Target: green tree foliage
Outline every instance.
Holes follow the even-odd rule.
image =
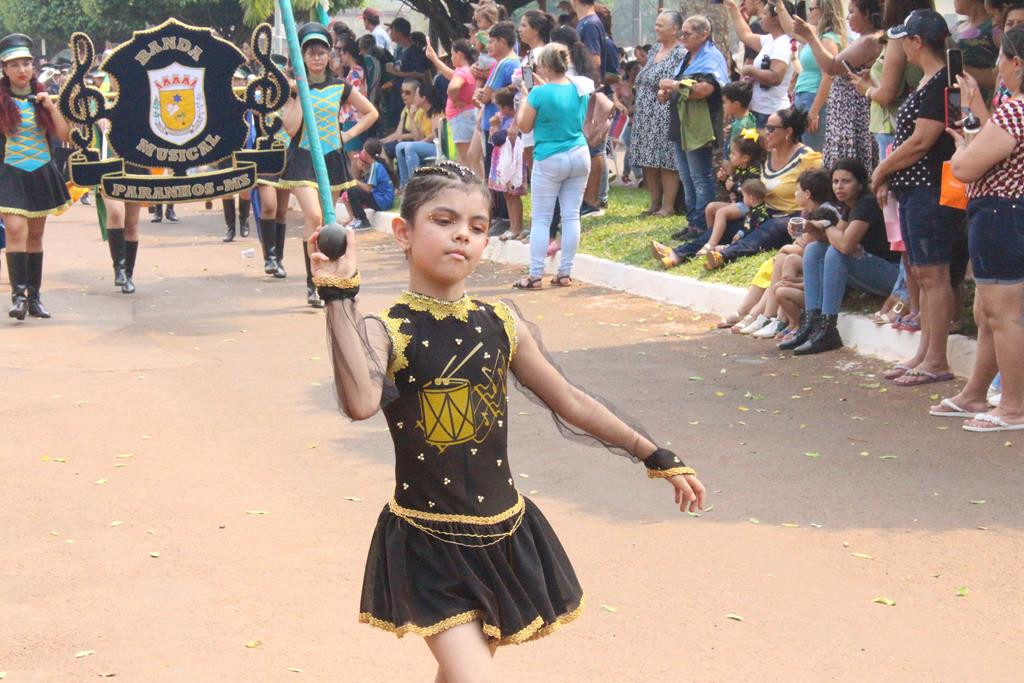
[[[263,21],[269,21],[274,13],[275,0],[238,0],[244,12],[244,21],[247,26],[254,27]],[[306,17],[316,18],[315,6],[319,4],[319,0],[292,0],[291,4],[295,13],[297,22],[302,23]],[[329,13],[333,13],[345,8],[356,7],[363,4],[362,0],[329,0]]]

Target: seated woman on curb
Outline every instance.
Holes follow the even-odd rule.
[[[889,249],[883,215],[871,190],[866,169],[860,160],[846,158],[838,161],[832,172],[832,189],[843,217],[837,225],[822,230],[816,226],[809,226],[809,232],[816,240],[805,248],[803,257],[805,309],[796,336],[778,346],[783,350],[793,350],[796,355],[812,354],[840,348],[843,344],[837,328],[838,313],[847,285],[880,296],[888,296],[898,275],[898,255]]]

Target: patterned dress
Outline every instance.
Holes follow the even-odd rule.
[[[870,131],[870,101],[858,92],[847,77],[834,76],[827,103],[827,116],[824,145],[822,151],[825,169],[829,169],[841,158],[853,158],[861,160],[870,175],[879,161],[877,145]]]
[[[670,116],[670,103],[661,103],[657,100],[658,84],[662,79],[674,78],[685,53],[682,47],[676,46],[664,60],[654,63],[653,56],[637,75],[635,89],[636,93],[632,123],[630,155],[632,164],[636,166],[677,170],[674,149],[674,144],[669,139]]]
[[[429,637],[457,625],[479,620],[487,637],[497,645],[516,644],[544,636],[576,617],[583,609],[583,594],[564,549],[538,508],[517,490],[508,459],[507,442],[508,419],[507,376],[517,345],[515,321],[506,304],[489,304],[467,297],[450,303],[406,291],[396,303],[379,316],[392,343],[387,370],[388,394],[396,396],[383,407],[394,445],[396,484],[393,496],[380,513],[369,550],[363,584],[359,621],[401,635],[409,632]]]
[[[353,88],[348,82],[330,77],[321,83],[309,83],[311,99],[324,160],[327,170],[330,187],[335,192],[355,185],[349,173],[346,156],[341,142],[339,116]],[[287,155],[287,164],[276,186],[284,188],[303,187],[317,187],[316,177],[312,161],[309,142],[306,132],[310,122],[303,120],[299,132],[290,140]]]

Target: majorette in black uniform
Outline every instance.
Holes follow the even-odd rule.
[[[267,202],[261,201],[261,214],[258,218],[259,239],[261,243],[265,265],[265,273],[276,278],[286,278],[287,274],[283,266],[283,258],[287,227],[285,222],[277,222],[276,215],[270,212]],[[260,174],[257,180],[258,186],[265,186],[276,191],[285,189],[280,184],[281,174]],[[291,138],[282,125],[274,135],[275,140],[281,142],[285,147],[286,160],[290,146]],[[283,196],[279,192],[274,202],[276,210],[277,200]],[[287,193],[283,197],[287,203]]]
[[[35,92],[23,96],[8,92],[18,109],[20,120],[16,128],[8,133],[0,132],[0,215],[6,214],[34,218],[44,217],[62,210],[70,204],[70,196],[63,176],[53,159],[47,133],[36,121],[38,106]],[[8,246],[7,259],[12,289],[12,305],[9,315],[22,321],[28,313],[34,317],[49,318],[50,314],[40,300],[43,252],[12,252]],[[32,57],[33,41],[26,35],[14,33],[0,39],[0,64],[16,59]]]
[[[518,340],[512,311],[503,303],[489,304],[467,297],[451,303],[408,292],[380,316],[392,344],[384,394],[392,399],[383,407],[396,453],[396,485],[393,497],[380,514],[370,547],[363,584],[359,621],[402,635],[409,632],[430,636],[457,625],[480,619],[485,635],[500,645],[520,643],[546,635],[580,614],[584,595],[564,549],[538,507],[517,490],[507,455],[508,412],[507,378]]]
[[[308,82],[315,119],[331,192],[337,193],[355,185],[355,181],[351,178],[341,137],[339,118],[340,109],[347,101],[352,91],[352,84],[332,76],[328,67],[325,73],[325,79],[320,83]],[[305,187],[318,188],[306,128],[309,123],[304,118],[298,133],[290,140],[286,166],[279,181],[279,186],[284,188]],[[298,32],[298,40],[303,47],[312,42],[320,42],[330,49],[332,45],[331,37],[325,26],[315,22],[302,25]],[[308,253],[308,243],[304,242],[308,302],[315,307],[323,307],[313,284]]]

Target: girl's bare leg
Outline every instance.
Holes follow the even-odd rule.
[[[480,620],[453,627],[425,640],[439,666],[435,681],[439,683],[491,683],[497,680],[492,659],[496,645],[490,645],[483,631]]]

